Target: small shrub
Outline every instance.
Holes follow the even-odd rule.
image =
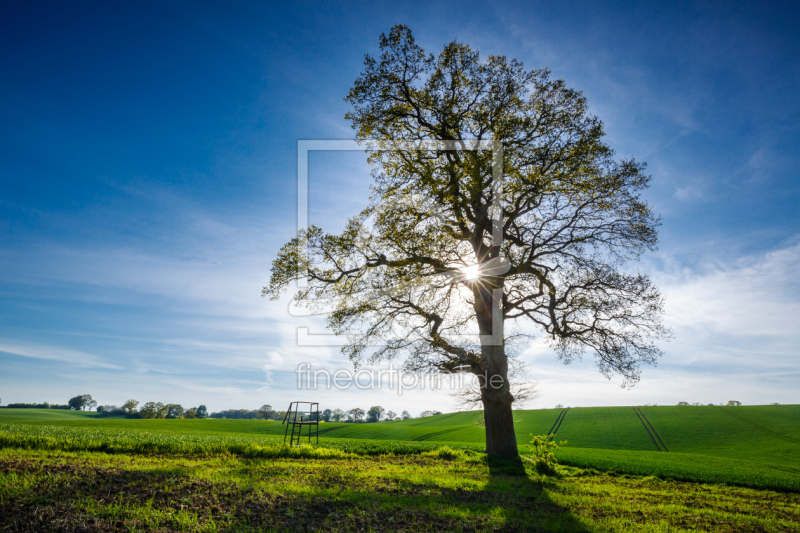
[[[531,440],[528,447],[531,452],[531,458],[538,472],[551,475],[556,473],[556,466],[558,463],[554,452],[560,446],[566,445],[567,441],[562,441],[558,444],[550,439],[549,435],[537,435],[531,434]]]

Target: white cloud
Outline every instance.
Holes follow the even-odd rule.
[[[565,367],[540,339],[533,343],[520,355],[530,365],[529,376],[539,382],[542,394],[536,405],[551,407],[557,403],[568,405],[628,405],[640,403],[674,404],[680,401],[715,403],[735,399],[748,403],[797,403],[800,386],[800,279],[800,241],[795,240],[778,249],[705,265],[696,269],[678,268],[667,271],[650,271],[666,298],[666,322],[674,331],[674,340],[663,344],[664,355],[656,367],[644,367],[641,382],[630,390],[619,387],[620,379],[605,380],[594,367],[593,356],[587,352],[583,359]]]
[[[121,369],[119,366],[109,363],[99,356],[81,351],[73,350],[57,346],[18,340],[0,338],[0,352],[24,357],[62,362],[88,368]]]

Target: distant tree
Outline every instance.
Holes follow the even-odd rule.
[[[563,404],[560,404],[560,403],[555,406],[556,409],[562,409],[564,408]]]
[[[97,406],[97,412],[108,416],[123,416],[126,414],[123,409],[115,405],[107,405],[103,406]]]
[[[772,403],[769,405],[781,405],[780,403],[776,402]]]
[[[397,418],[397,414],[393,411],[390,410],[386,412],[386,416],[385,414],[387,420],[391,421]]]
[[[199,405],[196,409],[197,414],[197,418],[202,419],[208,418],[208,411],[205,405]]]
[[[134,415],[137,411],[136,409],[139,404],[138,400],[133,399],[129,399],[120,407],[124,410],[127,415]]]
[[[81,410],[83,406],[83,396],[79,395],[69,399],[68,404],[72,410]]]
[[[167,406],[160,402],[146,402],[139,412],[139,416],[142,418],[149,419],[165,418],[167,414]]]
[[[385,410],[382,406],[372,406],[367,412],[367,417],[366,422],[370,423],[379,422],[382,418],[384,414]]]
[[[678,402],[677,406],[689,406],[689,403],[684,401]]]
[[[82,396],[83,400],[83,409],[86,410],[86,409],[90,410],[94,409],[97,405],[97,402],[93,399],[91,395],[87,394]]]
[[[274,417],[274,411],[271,405],[266,404],[261,406],[258,410],[257,418],[261,420],[265,420],[270,419]]]
[[[365,411],[360,408],[355,408],[348,411],[347,414],[348,420],[352,422],[361,422],[365,415]]]
[[[420,418],[424,418],[428,417],[433,416],[433,411],[427,410],[423,411],[422,411],[419,416]]]
[[[166,418],[173,419],[182,418],[184,413],[184,408],[179,404],[169,404],[165,407],[167,408]]]
[[[346,414],[343,410],[336,408],[331,414],[331,420],[334,422],[339,422],[345,419],[346,418]]]
[[[729,400],[726,405],[729,406],[738,406],[742,405],[740,401],[733,400]]]
[[[141,408],[138,412],[138,417],[145,419],[151,419],[156,418],[157,410],[156,404],[153,402],[146,402]]]
[[[197,418],[197,412],[195,407],[191,407],[193,408],[186,409],[183,414],[183,418],[188,419],[193,419]]]
[[[403,410],[401,414],[401,419],[404,420],[408,420],[412,418],[410,414],[407,410]]]
[[[88,394],[84,394],[71,398],[68,403],[71,409],[76,410],[81,410],[92,409],[97,406],[97,402]]]
[[[321,416],[321,420],[325,422],[330,422],[331,420],[332,415],[333,411],[330,409],[326,409],[322,411]]]

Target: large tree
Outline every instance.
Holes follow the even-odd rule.
[[[347,115],[373,166],[374,185],[370,202],[364,211],[349,220],[342,234],[329,234],[313,224],[281,248],[264,293],[276,299],[292,280],[308,279],[296,297],[308,303],[333,301],[328,327],[349,340],[343,351],[355,363],[402,357],[407,368],[415,371],[470,372],[478,376],[485,419],[487,452],[505,456],[518,455],[513,423],[509,360],[514,342],[538,329],[566,363],[587,350],[594,352],[600,372],[608,376],[618,372],[629,385],[638,379],[641,365],[654,363],[660,353],[654,341],[668,333],[661,324],[662,297],[645,274],[629,272],[623,264],[656,247],[658,221],[640,194],[650,184],[642,163],[617,159],[605,141],[602,121],[589,113],[585,97],[542,69],[525,70],[520,62],[494,55],[482,62],[476,50],[453,41],[437,55],[425,53],[415,42],[409,29],[398,25],[380,39],[380,58],[366,57],[365,66],[346,98],[353,108]]]

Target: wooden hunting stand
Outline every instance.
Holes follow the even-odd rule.
[[[286,438],[289,437],[289,446],[299,446],[301,437],[303,436],[303,428],[308,426],[308,442],[311,443],[312,431],[312,427],[314,428],[317,445],[319,441],[319,403],[315,402],[291,402],[282,423],[287,424],[284,440],[284,445],[286,442]],[[289,436],[289,425],[291,425],[292,430]]]

